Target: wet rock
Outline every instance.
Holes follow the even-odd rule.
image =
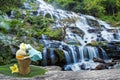
[[[97,33],[100,31],[97,29],[89,29],[88,32],[90,33],[94,33],[92,32]]]
[[[77,27],[70,27],[71,31],[76,34],[77,34],[82,37],[86,34],[85,33]]]
[[[107,66],[113,66],[117,63],[115,62],[109,62],[104,64]]]
[[[105,63],[105,61],[103,59],[97,58],[94,57],[93,60],[94,62]]]
[[[101,63],[97,66],[96,66],[95,70],[99,70],[106,69],[106,65],[102,63]]]
[[[106,52],[109,57],[115,59],[120,59],[120,42],[118,41],[113,41],[108,43],[104,46],[103,47],[103,48]]]
[[[93,58],[93,61],[96,62],[101,63],[97,66],[96,66],[95,70],[97,70],[108,69],[114,67],[114,64],[115,66],[117,62],[113,60],[109,61],[110,62],[106,62],[102,59],[98,58]]]
[[[97,20],[92,20],[94,19],[87,18],[87,23],[92,27],[96,29],[101,30],[100,26]]]

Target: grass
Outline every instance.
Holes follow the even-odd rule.
[[[30,68],[31,72],[29,74],[23,75],[22,75],[18,73],[13,73],[12,75],[10,68],[8,67],[13,66],[13,64],[9,64],[7,65],[0,66],[0,74],[3,74],[8,76],[19,77],[31,77],[43,75],[46,74],[44,73],[48,71],[47,70],[40,68],[36,66],[30,66]]]
[[[115,27],[120,26],[120,25],[115,25],[119,23],[120,19],[120,15],[116,16],[106,15],[108,16],[104,15],[99,17],[101,18],[100,19],[109,23],[112,25],[114,26],[112,27]]]

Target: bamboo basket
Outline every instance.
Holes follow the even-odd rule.
[[[26,58],[28,59],[17,59],[19,67],[19,73],[23,75],[30,73],[30,66],[29,66],[31,62],[30,58]]]

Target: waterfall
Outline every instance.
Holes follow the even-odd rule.
[[[120,29],[118,28],[119,29],[115,32],[117,33],[113,33],[113,37],[117,40],[115,41],[119,41],[120,39]]]
[[[74,51],[74,46],[69,46],[69,47],[71,51],[73,62],[74,63],[78,62],[77,61],[77,57],[75,49]]]
[[[69,53],[67,51],[63,50],[64,52],[65,57],[67,65],[70,64],[71,64],[71,59]]]
[[[46,14],[50,14],[50,15],[52,19],[54,15],[55,21],[53,25],[53,28],[68,26],[66,28],[66,39],[68,40],[69,37],[69,40],[78,40],[82,45],[86,45],[87,43],[91,43],[93,41],[97,41],[97,33],[100,33],[103,39],[109,42],[110,42],[114,40],[118,40],[118,38],[116,38],[113,36],[113,32],[108,31],[116,28],[111,27],[110,25],[103,21],[99,20],[92,16],[81,14],[79,15],[73,12],[61,10],[62,9],[57,9],[55,8],[51,5],[47,3],[42,0],[37,0],[39,3],[39,7],[37,11],[38,13],[38,15],[42,15],[45,16]],[[84,32],[84,34],[81,38],[81,36],[77,36],[75,35],[79,35],[78,34],[71,32],[73,31],[69,29],[72,27],[76,27]],[[93,25],[89,25],[90,22]],[[95,30],[90,32],[89,32],[90,30]],[[61,22],[62,21],[64,22]]]
[[[50,48],[50,53],[51,63],[54,64],[55,64],[55,57],[54,52],[54,48]]]
[[[43,65],[46,66],[47,64],[47,50],[45,46],[43,49]]]
[[[45,44],[44,45],[43,53],[44,65],[48,64],[47,63],[47,57],[49,57],[51,60],[51,64],[55,64],[55,59],[54,48],[52,44],[58,43],[58,42],[60,43],[57,48],[63,50],[66,62],[65,66],[64,67],[65,70],[72,70],[74,71],[90,69],[94,69],[99,63],[94,62],[93,59],[94,57],[103,59],[104,60],[109,60],[105,51],[100,47],[85,46],[88,44],[88,43],[100,41],[108,41],[106,42],[119,41],[120,39],[120,32],[119,34],[120,29],[114,28],[110,26],[110,25],[103,21],[99,20],[96,18],[92,16],[81,14],[79,14],[79,15],[73,12],[63,10],[54,8],[53,6],[47,3],[42,0],[37,0],[39,4],[39,7],[37,11],[39,13],[36,15],[41,15],[45,16],[48,14],[55,20],[52,26],[52,28],[61,28],[65,27],[66,31],[65,40],[66,42],[47,40],[46,39],[45,35],[42,35],[43,40],[42,41],[41,43]],[[47,50],[48,47],[50,50],[49,52],[45,50]],[[47,56],[48,54],[49,56]],[[118,31],[115,31],[116,30]],[[70,44],[67,44],[68,43]]]
[[[70,47],[72,48],[67,47],[71,50],[69,51],[73,51],[74,48],[74,52],[72,52],[72,56],[70,53],[66,53],[65,51],[65,54],[67,57],[66,56],[67,64],[64,68],[66,70],[70,70],[70,69],[74,71],[84,69],[93,69],[100,63],[95,63],[93,60],[94,57],[99,58],[106,60],[109,60],[106,53],[105,52],[102,48],[98,47],[84,46],[76,46],[76,47],[78,50],[79,51],[75,50],[75,46]],[[68,65],[68,61],[70,61],[72,60],[73,58],[73,62],[70,63],[70,62],[69,63]],[[98,52],[98,49],[102,50],[100,51],[102,52]]]
[[[109,59],[106,53],[103,49],[104,48],[99,47],[101,51],[102,52],[100,52],[102,56],[101,57],[102,59],[107,60]]]
[[[83,46],[78,48],[79,49],[80,61],[83,61],[84,59],[83,51],[84,47]]]

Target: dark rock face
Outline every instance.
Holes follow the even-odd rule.
[[[92,19],[88,19],[87,17],[87,21],[88,25],[89,25],[94,28],[100,30],[102,29],[99,27],[101,27],[98,22],[98,21]]]
[[[106,52],[110,58],[116,59],[120,59],[120,42],[119,42],[114,41],[107,44],[107,45],[103,47]]]
[[[106,69],[106,66],[102,63],[101,63],[97,66],[96,66],[95,70],[99,70]]]
[[[94,33],[92,32],[97,33],[99,32],[99,29],[89,29],[88,32],[90,33]]]
[[[103,59],[97,58],[94,57],[93,60],[94,62],[105,63],[105,61]]]
[[[113,69],[115,64],[116,66],[117,62],[117,61],[112,60],[109,62],[104,61],[103,59],[97,58],[94,57],[93,60],[94,62],[98,62],[100,64],[96,66],[95,69],[96,70],[108,69],[113,67]]]
[[[70,27],[71,31],[76,34],[77,34],[82,37],[83,37],[85,33],[77,27]]]

